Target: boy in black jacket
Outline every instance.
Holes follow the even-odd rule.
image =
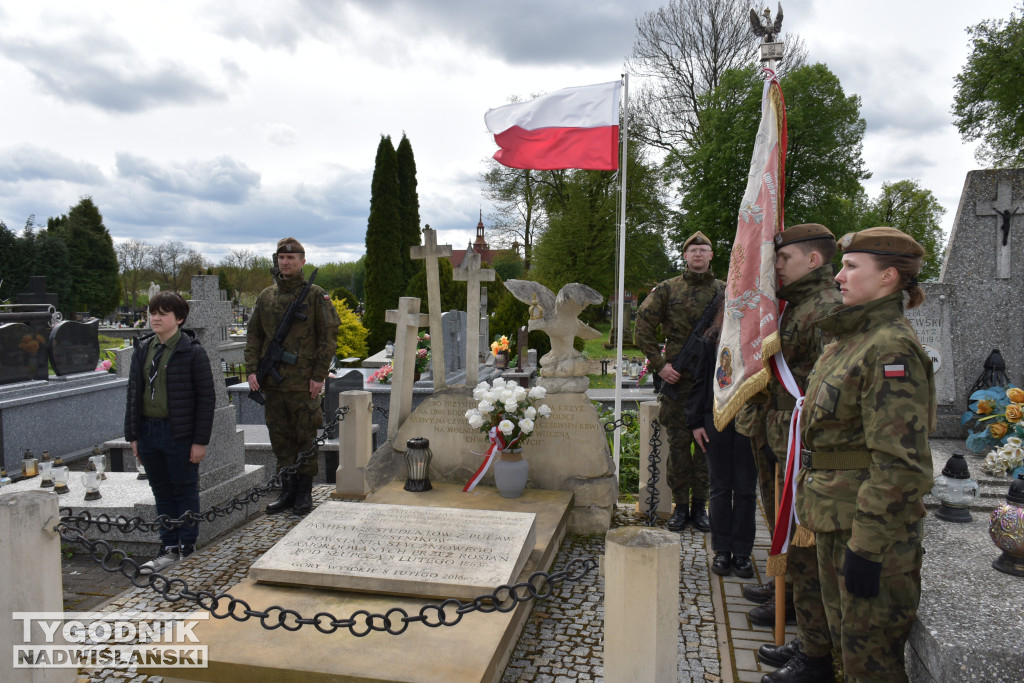
[[[125,436],[137,458],[145,467],[156,504],[157,513],[176,520],[188,511],[199,512],[198,470],[210,440],[215,404],[214,384],[208,356],[192,331],[179,329],[189,314],[189,305],[178,293],[160,292],[149,301],[153,334],[135,341],[129,377],[125,422]],[[143,565],[143,573],[156,572],[193,553],[199,529],[194,525],[184,525],[177,529],[160,529],[162,550],[156,557]]]

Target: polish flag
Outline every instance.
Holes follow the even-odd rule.
[[[507,167],[535,170],[550,170],[559,169],[616,170],[618,166],[620,80],[596,85],[565,88],[524,103],[511,104],[488,110],[484,120],[500,149],[492,157]]]

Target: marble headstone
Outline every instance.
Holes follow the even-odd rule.
[[[54,326],[49,335],[49,359],[57,376],[95,371],[99,358],[100,352],[98,336],[99,318],[89,322],[63,321]]]
[[[536,514],[530,513],[328,501],[318,507],[250,567],[250,575],[257,581],[284,584],[422,597],[470,599],[493,591],[499,585],[514,583],[536,544]]]

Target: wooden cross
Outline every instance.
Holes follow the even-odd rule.
[[[444,358],[443,337],[441,322],[441,302],[437,259],[452,256],[452,245],[436,245],[436,231],[430,229],[428,224],[424,229],[424,245],[410,247],[410,255],[412,259],[425,259],[430,334],[432,340],[439,340],[441,343],[431,343],[432,374],[435,392],[446,387],[446,374]]]
[[[386,310],[385,321],[396,325],[394,354],[389,409],[388,440],[393,440],[400,426],[411,413],[416,356],[418,329],[429,323],[428,315],[419,313],[421,299],[413,297],[400,297],[397,310]]]
[[[995,200],[977,200],[975,216],[995,216],[997,220],[997,227],[1001,227],[1001,233],[997,231],[996,244],[996,279],[1009,279],[1011,265],[1009,239],[1010,220],[1018,216],[1024,217],[1024,199],[1012,202],[1012,187],[1009,180],[999,180],[997,187],[997,196]]]
[[[478,382],[479,373],[479,343],[481,308],[480,283],[494,281],[496,273],[493,269],[481,269],[481,255],[475,251],[467,250],[461,265],[453,271],[453,280],[467,282],[467,319],[466,352],[466,387],[475,387]]]

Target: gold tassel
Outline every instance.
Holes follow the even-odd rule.
[[[808,529],[798,524],[790,544],[797,547],[813,547],[816,545],[814,533]]]
[[[769,577],[783,576],[786,573],[787,561],[786,555],[780,554],[779,555],[769,556],[767,560],[766,572]]]

